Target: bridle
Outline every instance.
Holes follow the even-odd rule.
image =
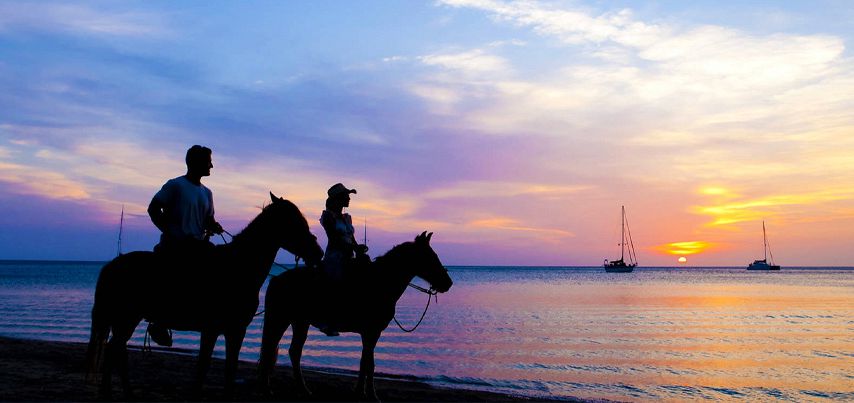
[[[427,303],[423,312],[420,318],[416,324],[410,329],[405,329],[396,318],[396,315],[392,317],[394,321],[399,328],[406,333],[410,333],[416,330],[417,328],[422,322],[430,305],[431,297],[435,297],[437,304],[438,302],[437,291],[431,287],[430,290],[412,283],[409,283],[408,286],[413,288],[421,292],[428,294]]]

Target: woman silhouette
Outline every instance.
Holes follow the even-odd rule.
[[[351,279],[354,270],[369,263],[370,259],[366,254],[368,247],[357,243],[351,216],[343,211],[350,203],[350,194],[356,194],[357,190],[346,188],[342,183],[337,183],[327,190],[328,197],[320,219],[321,224],[325,231],[328,241],[322,265],[326,277],[329,282],[328,287],[333,296],[342,293],[345,281]],[[339,332],[335,331],[335,314],[332,306],[328,306],[325,318],[315,323],[316,327],[329,336],[337,336]]]
[[[350,201],[350,194],[357,194],[356,189],[348,189],[342,183],[337,183],[328,189],[327,194],[326,207],[321,216],[320,221],[328,238],[328,242],[323,260],[326,273],[329,279],[338,282],[342,281],[348,273],[348,266],[352,266],[357,255],[361,258],[368,250],[367,246],[358,244],[355,238],[355,230],[353,226],[351,216],[343,211],[345,207],[349,207]]]

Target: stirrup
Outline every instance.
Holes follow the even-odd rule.
[[[157,344],[164,347],[171,347],[173,343],[172,337],[171,330],[164,327],[153,322],[149,322],[147,329],[147,331],[153,341]]]

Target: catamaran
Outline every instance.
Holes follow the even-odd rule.
[[[632,272],[637,265],[637,261],[630,232],[627,221],[624,206],[622,206],[621,231],[621,255],[620,259],[611,261],[607,259],[604,260],[604,267],[606,272]],[[628,263],[625,259],[625,252],[628,248]],[[627,233],[629,242],[627,249],[626,247],[626,243]]]
[[[763,222],[763,232],[764,254],[764,259],[760,260],[756,260],[748,265],[747,270],[780,270],[780,266],[774,264],[773,255],[770,251],[770,247],[768,246],[767,237],[766,233],[764,219]],[[769,265],[768,261],[768,257],[769,253],[771,257]]]

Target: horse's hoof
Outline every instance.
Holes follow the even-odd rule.
[[[271,386],[267,384],[267,385],[260,383],[259,383],[255,389],[256,394],[261,395],[259,396],[271,397],[273,396],[273,392]]]
[[[223,400],[225,401],[229,401],[234,400],[233,398],[235,394],[235,387],[233,386],[228,386],[224,388],[223,393]]]
[[[192,401],[201,401],[203,396],[202,388],[198,387],[192,387],[189,392],[189,400]]]
[[[380,402],[380,400],[374,392],[368,392],[360,391],[357,389],[353,391],[357,401],[364,402]]]
[[[297,388],[297,396],[302,399],[306,399],[311,398],[313,394],[312,393],[307,387]]]
[[[372,402],[381,403],[381,401],[376,395],[372,396],[368,395],[360,395],[357,399],[357,401],[362,402]]]

